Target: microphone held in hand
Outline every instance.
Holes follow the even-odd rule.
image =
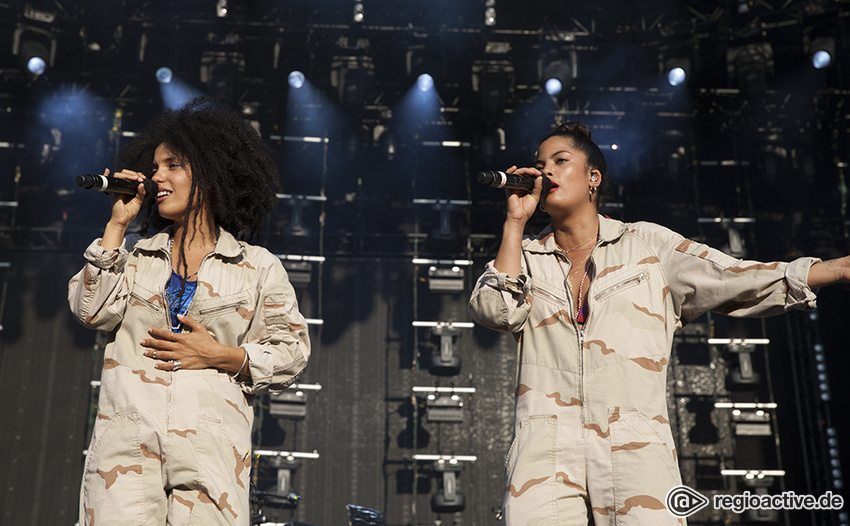
[[[131,195],[136,195],[139,182],[113,177],[106,177],[102,175],[94,174],[77,175],[76,183],[83,188],[111,193]],[[153,198],[156,194],[158,189],[156,184],[148,178],[141,183],[145,189],[146,199]]]
[[[498,171],[483,171],[478,173],[477,178],[478,182],[488,186],[521,190],[531,193],[534,187],[535,178],[530,178]],[[551,181],[547,176],[543,176],[543,186],[541,195],[545,197],[549,192],[551,188]]]

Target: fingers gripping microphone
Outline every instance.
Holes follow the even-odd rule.
[[[76,184],[84,188],[104,192],[120,194],[133,195],[137,195],[138,182],[112,177],[107,177],[95,174],[84,174],[76,177]],[[154,197],[158,189],[156,184],[148,178],[141,183],[144,185],[146,199]]]
[[[531,193],[534,187],[535,178],[530,178],[498,171],[483,171],[478,173],[477,178],[478,182],[488,186],[521,190]],[[543,176],[542,184],[543,186],[541,195],[546,196],[551,189],[551,181],[547,176]]]

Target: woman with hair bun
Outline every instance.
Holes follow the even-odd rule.
[[[179,110],[162,113],[122,153],[117,177],[140,183],[135,196],[112,196],[112,213],[101,238],[94,241],[85,252],[86,266],[69,282],[69,302],[76,319],[89,328],[115,332],[105,351],[97,417],[86,459],[80,505],[80,524],[165,524],[244,525],[250,523],[249,484],[254,393],[286,389],[305,368],[311,350],[305,318],[299,313],[295,294],[279,259],[263,248],[247,242],[256,238],[267,213],[276,204],[277,170],[262,138],[236,111],[216,100],[198,99]],[[129,226],[141,214],[141,233],[151,237],[126,234]],[[149,178],[156,184],[157,194],[146,199],[144,181]]]
[[[759,317],[815,307],[814,288],[850,280],[848,257],[826,262],[804,257],[790,263],[742,261],[650,222],[623,223],[598,214],[598,202],[608,180],[606,162],[586,125],[566,121],[540,141],[534,167],[511,167],[507,172],[535,179],[534,191],[507,190],[507,215],[497,256],[486,267],[471,296],[469,309],[474,321],[493,329],[511,332],[519,342],[514,437],[508,456],[502,517],[506,525],[682,525],[686,521],[667,510],[666,495],[681,482],[673,438],[667,414],[666,373],[674,332],[707,311],[742,317]],[[525,225],[539,205],[551,218],[551,224],[535,236],[523,237]],[[541,199],[542,176],[552,179],[551,191]]]

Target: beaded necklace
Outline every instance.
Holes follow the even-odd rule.
[[[184,278],[172,269],[172,274],[166,287],[165,291],[170,313],[171,329],[174,332],[182,332],[183,323],[178,320],[178,315],[184,315],[187,313],[197,288],[197,280],[190,281],[193,277],[197,276],[198,271]],[[173,240],[169,236],[168,245],[169,254],[173,254],[172,250]],[[216,236],[214,244],[217,245],[220,232],[217,228]]]
[[[579,324],[584,324],[589,313],[589,309],[587,304],[583,302],[583,286],[588,275],[590,265],[590,261],[586,261],[585,268],[580,284],[577,305],[575,315],[575,321]]]
[[[577,267],[576,265],[576,269],[583,265],[584,267],[584,272],[580,282],[578,298],[574,317],[576,324],[584,324],[589,313],[589,305],[584,302],[583,293],[583,289],[586,278],[587,279],[589,271],[591,267],[591,262],[588,260],[592,251],[587,253],[587,255]],[[585,245],[590,241],[594,239],[598,239],[598,233],[594,237],[576,247],[564,252],[567,253],[572,252]],[[568,277],[572,274],[572,270],[571,270]]]

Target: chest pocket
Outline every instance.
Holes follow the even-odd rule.
[[[188,314],[201,323],[214,337],[220,343],[236,347],[242,343],[242,339],[248,328],[254,313],[254,300],[248,290],[237,293],[219,297],[196,298],[192,303]]]
[[[165,306],[161,294],[147,289],[137,284],[135,284],[130,294],[129,308],[142,308],[154,312],[160,312],[164,310]]]
[[[554,320],[563,316],[569,320],[569,300],[563,283],[554,284],[538,278],[532,278],[531,288],[532,306],[529,316],[533,326],[536,326],[544,320]]]
[[[624,268],[609,275],[599,281],[593,296],[594,302],[603,302],[613,297],[624,294],[634,288],[643,286],[643,289],[648,289],[650,275],[649,268],[643,264],[641,266]],[[633,291],[639,294],[645,290],[643,290]]]

